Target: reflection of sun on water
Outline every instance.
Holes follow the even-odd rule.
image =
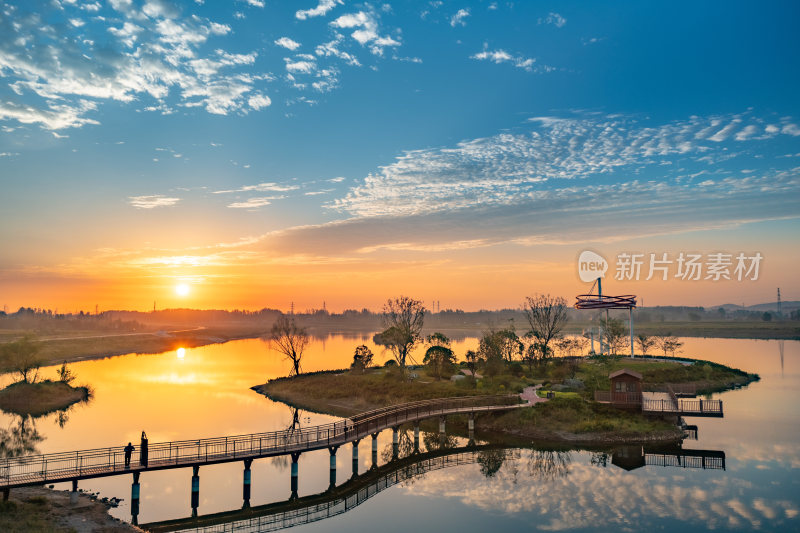
[[[176,354],[177,354],[177,358],[182,360],[185,356],[185,348],[181,347],[177,349]]]

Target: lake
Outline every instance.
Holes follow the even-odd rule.
[[[698,427],[698,439],[684,441],[683,449],[723,452],[725,469],[696,468],[685,458],[677,465],[674,454],[640,448],[580,450],[542,448],[531,442],[503,450],[485,450],[478,454],[441,454],[437,438],[423,434],[422,451],[431,451],[426,460],[392,473],[381,469],[382,488],[358,506],[331,518],[295,527],[291,531],[428,530],[486,531],[559,530],[573,531],[710,530],[800,531],[800,341],[683,338],[683,355],[710,360],[761,374],[761,380],[746,387],[713,396],[724,401],[725,418],[686,419]],[[292,424],[293,410],[251,391],[249,387],[288,373],[289,364],[260,340],[251,339],[151,355],[129,355],[70,364],[78,383],[89,383],[95,391],[91,403],[74,406],[65,416],[49,415],[20,427],[20,417],[0,413],[0,429],[5,440],[38,434],[37,453],[137,444],[143,429],[152,442],[241,434],[284,429]],[[190,516],[191,468],[142,473],[139,524]],[[242,507],[242,463],[201,466],[199,515],[234,510]],[[355,345],[368,344],[381,362],[387,359],[367,336],[332,335],[312,342],[302,363],[305,371],[349,367]],[[287,458],[261,459],[253,462],[251,505],[256,506],[290,498],[289,462]],[[299,497],[325,492],[329,484],[329,453],[323,450],[303,454],[299,461]],[[125,499],[111,514],[130,521],[131,475],[80,481],[80,489]],[[337,484],[344,484],[351,474],[351,449],[348,444],[337,452]],[[391,456],[391,430],[379,435],[379,465],[384,465]],[[359,446],[359,474],[371,467],[369,438]],[[330,422],[335,418],[301,411],[301,426]],[[453,343],[458,356],[478,346],[475,337]],[[55,368],[46,368],[43,376],[55,378]],[[461,437],[451,439],[450,445],[466,444]]]

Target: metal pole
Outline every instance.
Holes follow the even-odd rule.
[[[629,314],[630,336],[631,358],[634,358],[634,327],[633,316],[632,312],[634,307],[629,307]]]

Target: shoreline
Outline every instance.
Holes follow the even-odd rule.
[[[109,512],[113,505],[104,500],[99,500],[92,494],[79,491],[77,501],[73,504],[70,491],[61,491],[42,486],[11,489],[9,501],[0,501],[0,531],[91,531],[144,533],[144,530],[112,516]]]
[[[195,328],[170,331],[159,330],[132,334],[79,336],[40,340],[42,347],[41,354],[45,360],[43,366],[94,360],[130,354],[157,354],[181,348],[194,348],[238,340],[257,339],[266,334],[267,330],[260,328],[219,328],[199,326]],[[778,329],[770,328],[730,327],[737,324],[724,324],[725,327],[717,328],[715,324],[691,323],[666,323],[636,325],[639,333],[652,334],[669,332],[678,337],[724,339],[771,340],[800,340],[800,327],[789,323]],[[309,325],[309,332],[312,337],[326,337],[330,335],[372,335],[377,330],[371,329],[339,327],[331,328]],[[455,326],[440,328],[454,339],[481,335],[482,330],[476,326]],[[578,324],[571,324],[572,328],[567,328],[567,335],[579,334]],[[20,336],[27,332],[19,331]]]
[[[478,414],[475,420],[478,435],[493,434],[506,437],[536,441],[537,444],[548,444],[582,446],[599,446],[613,444],[633,444],[656,443],[662,444],[677,443],[684,439],[683,431],[677,427],[669,430],[639,434],[630,434],[614,432],[598,432],[576,433],[558,430],[550,430],[535,426],[522,428],[504,426],[501,421],[507,414],[496,415],[492,414]],[[296,408],[321,414],[346,418],[368,410],[384,406],[379,404],[371,404],[365,409],[357,409],[338,402],[311,401],[297,396],[268,393],[265,388],[266,384],[250,387],[256,392],[274,401],[280,402]],[[466,418],[462,415],[452,415],[453,423],[466,427]],[[434,428],[433,421],[422,421],[421,426],[429,425]],[[523,409],[536,409],[532,406]]]

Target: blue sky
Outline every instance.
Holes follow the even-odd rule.
[[[796,239],[800,209],[800,135],[798,3],[729,2],[616,3],[606,2],[423,2],[357,3],[336,0],[270,1],[54,0],[45,2],[5,2],[0,9],[0,198],[1,281],[8,290],[152,275],[159,267],[161,277],[228,280],[264,275],[290,283],[287,270],[302,265],[352,265],[351,276],[381,270],[388,280],[399,265],[422,262],[439,275],[451,265],[485,264],[485,256],[502,257],[506,267],[523,258],[548,256],[558,263],[586,244],[621,242],[652,235],[684,235],[694,248],[711,249],[723,230],[758,224],[741,245],[783,249]],[[316,270],[316,275],[341,275],[341,270]],[[399,284],[395,290],[425,289]],[[785,251],[787,266],[797,257]]]

